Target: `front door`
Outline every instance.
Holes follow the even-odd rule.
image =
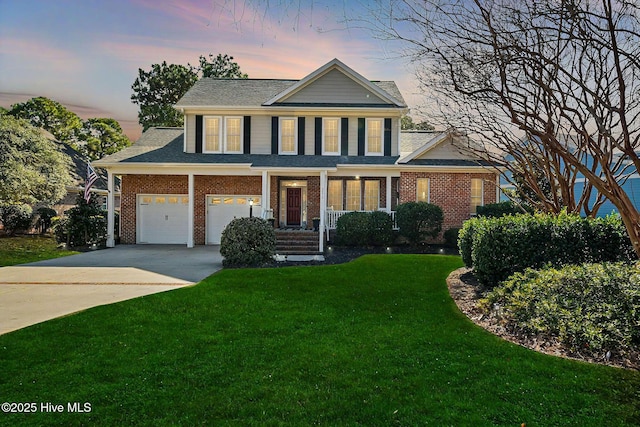
[[[301,225],[301,195],[302,193],[301,188],[287,188],[287,217],[286,221],[288,226],[297,226]]]

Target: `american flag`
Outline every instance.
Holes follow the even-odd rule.
[[[87,203],[89,203],[90,197],[90,190],[93,185],[98,178],[98,176],[93,168],[90,164],[87,164],[87,175],[85,183],[85,186],[84,197]]]

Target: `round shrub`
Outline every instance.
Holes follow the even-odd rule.
[[[392,216],[383,211],[374,211],[369,213],[369,224],[368,228],[369,234],[369,243],[374,246],[386,246],[391,244],[394,240],[393,221]]]
[[[620,354],[633,349],[637,351],[640,346],[640,264],[632,265],[621,263],[604,263],[566,266],[561,269],[550,268],[539,271],[529,269],[513,275],[487,295],[486,306],[499,308],[498,316],[512,324],[528,335],[553,336],[574,352],[586,353],[601,357],[607,351]]]
[[[369,214],[366,212],[349,212],[339,217],[336,224],[336,244],[343,246],[361,246],[367,244],[369,241]]]
[[[255,217],[250,218],[237,218],[231,221],[225,228],[222,233],[221,240],[220,252],[223,257],[223,267],[243,267],[258,266],[273,259],[276,247],[276,239],[274,230],[268,221]]]
[[[443,233],[443,237],[447,246],[454,247],[457,245],[459,234],[461,230],[462,229],[457,227],[453,227],[448,229]]]
[[[26,231],[32,226],[32,209],[29,205],[21,204],[14,205],[4,205],[0,206],[0,221],[3,225],[5,231],[8,235],[12,235],[19,231]]]
[[[408,203],[399,204],[396,209],[396,219],[400,234],[408,239],[411,244],[416,245],[422,242],[427,238],[435,238],[441,230],[444,217],[442,209],[436,205],[424,202],[406,202]]]

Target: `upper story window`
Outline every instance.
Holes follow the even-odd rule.
[[[242,117],[225,117],[225,147],[224,151],[228,153],[242,153],[242,130]]]
[[[475,214],[478,206],[483,206],[484,203],[483,198],[483,180],[478,178],[471,178],[471,214]]]
[[[417,178],[416,183],[416,192],[417,190],[416,199],[417,202],[430,202],[430,183],[429,178]]]
[[[383,155],[383,119],[367,119],[366,122],[366,135],[365,133],[366,148],[365,155]]]
[[[222,151],[221,136],[222,134],[221,117],[204,116],[204,123],[204,150],[202,151],[209,153],[221,153]]]
[[[340,133],[340,118],[324,118],[322,130],[323,130],[323,154],[328,155],[339,155],[340,147],[340,141],[339,137]]]
[[[203,119],[204,133],[204,143],[203,152],[208,153],[242,153],[242,132],[243,128],[242,123],[242,117],[227,117],[223,118],[219,116],[205,116]]]
[[[297,122],[295,118],[279,118],[279,154],[297,154]]]

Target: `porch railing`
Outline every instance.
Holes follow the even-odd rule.
[[[341,216],[345,214],[354,211],[340,210],[326,210],[327,215],[325,223],[326,228],[327,232],[328,230],[336,229],[337,221]],[[384,209],[380,210],[390,214],[393,222],[393,228],[397,230],[398,229],[396,221],[396,211],[387,211]],[[360,211],[363,212],[372,212],[370,211]]]

